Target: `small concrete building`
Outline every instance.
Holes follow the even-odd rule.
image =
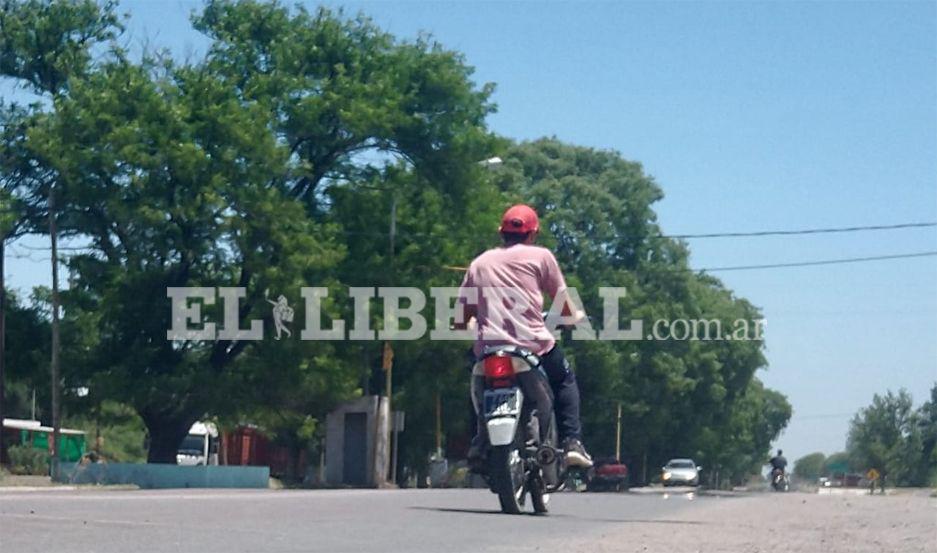
[[[387,398],[379,396],[366,396],[343,404],[327,415],[326,426],[326,484],[336,486],[381,487],[387,482],[390,457],[389,439],[390,433],[390,425]]]

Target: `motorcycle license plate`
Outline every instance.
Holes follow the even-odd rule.
[[[506,416],[516,416],[520,414],[521,398],[521,391],[517,388],[508,388],[506,389],[485,390],[484,395],[484,411],[487,418]]]

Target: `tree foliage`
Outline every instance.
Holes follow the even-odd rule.
[[[68,2],[52,0],[4,0],[0,12],[0,74],[20,80],[38,93],[57,96],[67,91],[71,77],[86,74],[92,67],[92,47],[115,38],[122,30],[119,17],[115,12],[117,1],[111,0],[100,3],[94,0],[73,0]]]
[[[816,452],[803,456],[795,461],[793,472],[794,476],[805,481],[814,482],[826,473],[824,469],[826,461],[826,456],[821,452]]]
[[[934,406],[937,395],[937,384],[931,389],[931,398],[918,410],[914,409],[911,395],[903,389],[896,394],[890,391],[883,395],[875,394],[872,404],[858,412],[851,422],[847,447],[852,466],[862,469],[874,468],[896,485],[909,485],[924,486],[937,472],[937,460],[934,456],[935,428]]]
[[[542,216],[543,242],[554,250],[570,285],[578,288],[588,312],[602,313],[602,302],[597,288],[615,286],[627,288],[627,297],[620,303],[621,324],[634,317],[649,326],[657,320],[716,319],[726,332],[738,319],[754,322],[762,317],[752,304],[733,295],[718,279],[689,270],[687,244],[661,236],[652,205],[663,197],[660,188],[638,163],[627,161],[617,153],[567,145],[555,139],[544,139],[512,147],[505,155],[505,167],[496,173],[496,182],[509,198],[531,202]],[[587,440],[598,453],[609,454],[614,444],[616,404],[623,404],[623,440],[633,461],[655,467],[672,457],[691,456],[728,479],[742,479],[762,465],[772,441],[786,424],[792,412],[784,397],[763,387],[753,374],[766,365],[761,340],[646,340],[612,342],[570,341],[566,345],[589,408],[583,415]]]
[[[49,323],[37,304],[29,305],[8,290],[6,300],[6,334],[7,346],[5,350],[5,394],[4,401],[5,417],[27,416],[32,411],[32,395],[35,391],[37,412],[41,415],[45,413],[49,398],[48,391],[48,351],[50,339]]]
[[[58,59],[59,43],[69,44],[68,52],[113,35],[103,29],[114,22],[111,3],[90,15],[77,3],[62,16],[59,4],[29,2],[10,6],[3,14],[11,31],[47,23],[60,34],[53,45],[6,40],[4,71],[53,94],[55,104],[32,124],[23,141],[34,161],[53,175],[67,213],[62,229],[90,239],[91,250],[69,260],[76,281],[66,309],[95,318],[98,334],[83,375],[97,395],[134,405],[150,431],[150,461],[169,462],[191,423],[208,412],[249,412],[262,398],[273,411],[289,411],[304,419],[315,401],[315,416],[352,391],[348,378],[324,376],[348,371],[328,345],[303,343],[287,354],[272,356],[262,346],[235,363],[253,343],[242,340],[178,343],[165,340],[171,324],[168,305],[154,309],[154,301],[176,286],[239,286],[249,290],[238,311],[240,321],[270,316],[261,294],[268,289],[297,291],[305,283],[336,282],[338,264],[348,248],[339,238],[343,221],[327,210],[328,200],[364,177],[393,185],[380,155],[373,162],[363,155],[370,151],[396,156],[429,193],[463,195],[468,178],[478,172],[474,162],[492,142],[483,125],[489,90],[476,88],[459,56],[427,41],[399,43],[363,18],[349,19],[324,9],[311,14],[270,3],[212,2],[195,23],[215,41],[205,61],[187,66],[151,56],[135,63],[116,47],[89,70],[88,55],[68,54],[76,62],[32,69],[36,60]],[[270,394],[256,394],[249,386],[270,386]],[[204,311],[218,320],[223,305]],[[249,401],[232,407],[232,397]]]
[[[135,60],[111,40],[122,31],[114,3],[27,0],[3,3],[0,72],[44,94],[48,103],[6,109],[0,163],[5,203],[17,202],[17,221],[42,220],[48,186],[57,186],[62,231],[81,238],[89,247],[67,259],[73,285],[64,295],[65,385],[90,387],[90,397],[68,404],[88,422],[128,405],[138,414],[149,434],[149,461],[174,462],[176,446],[193,422],[209,414],[228,424],[259,422],[273,438],[297,453],[321,436],[323,416],[341,400],[382,391],[379,341],[236,340],[168,341],[165,333],[172,325],[167,287],[230,286],[246,289],[236,309],[240,329],[256,318],[271,326],[269,296],[283,294],[296,306],[302,285],[329,286],[324,318],[354,319],[347,286],[457,286],[462,276],[454,269],[497,242],[497,217],[513,201],[532,203],[543,216],[543,243],[554,249],[571,285],[578,288],[589,313],[601,313],[600,287],[626,287],[628,294],[620,303],[621,319],[712,319],[728,331],[736,321],[761,319],[759,310],[711,276],[689,270],[687,244],[661,236],[653,206],[663,195],[661,187],[636,164],[615,152],[576,147],[551,138],[515,145],[487,130],[493,85],[475,83],[464,57],[423,35],[409,42],[395,38],[364,17],[258,1],[209,1],[192,23],[212,41],[204,59],[182,63],[152,51]],[[609,342],[565,341],[582,389],[587,443],[599,454],[612,453],[617,405],[622,405],[625,456],[646,470],[676,456],[692,456],[728,481],[757,471],[792,411],[783,395],[765,388],[754,374],[766,365],[760,340],[648,340]],[[467,343],[423,340],[395,343],[394,405],[408,413],[401,462],[419,468],[433,447],[435,399],[439,396],[451,447],[468,435]],[[225,304],[201,305],[204,318],[221,322]],[[476,162],[498,153],[504,165],[489,171]],[[383,312],[375,305],[371,328],[381,327]]]

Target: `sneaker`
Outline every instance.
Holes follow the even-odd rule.
[[[564,443],[564,449],[566,453],[566,461],[568,467],[592,468],[593,464],[592,458],[586,451],[581,442],[577,439],[573,438],[569,438]]]

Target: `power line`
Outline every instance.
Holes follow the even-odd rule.
[[[799,235],[843,233],[866,231],[874,231],[937,227],[937,222],[912,222],[887,225],[873,225],[846,227],[816,228],[808,229],[778,230],[743,232],[710,233],[688,234],[661,234],[661,238],[682,239],[694,239],[736,237],[788,236]],[[387,234],[379,231],[341,231],[346,234],[371,235],[384,235]],[[425,233],[408,233],[409,236],[419,237],[432,236]]]
[[[929,251],[912,253],[863,257],[785,263],[739,266],[712,267],[699,269],[687,268],[679,268],[669,269],[673,271],[704,272],[749,270],[796,267],[827,265],[864,262],[897,259],[913,258],[933,256],[937,255],[937,251]],[[469,267],[450,265],[443,265],[442,268],[446,270],[457,271],[466,271]]]
[[[913,223],[904,223],[888,225],[877,225],[823,228],[788,230],[777,230],[746,232],[735,232],[691,234],[661,235],[666,238],[683,239],[699,239],[708,238],[741,237],[780,236],[839,233],[866,231],[873,231],[915,228],[937,227],[937,222],[917,222]]]
[[[861,226],[776,230],[741,232],[703,233],[687,234],[660,234],[661,238],[682,239],[696,239],[746,237],[781,236],[843,233],[869,231],[874,231],[937,227],[937,222],[911,222],[886,225],[869,225]],[[370,236],[387,236],[388,232],[378,231],[365,231],[343,230],[338,234]],[[425,237],[431,236],[431,234],[418,232],[411,233],[403,232],[398,232],[398,236]],[[0,212],[18,213],[18,212],[0,207]]]
[[[732,266],[697,269],[697,271],[707,272],[751,270],[780,268],[812,266],[842,264],[896,259],[915,258],[933,256],[937,256],[937,251],[927,251],[912,253],[876,256],[833,259],[812,261],[770,264],[739,266]]]
[[[57,247],[58,250],[63,251],[79,251],[93,249],[93,246],[89,245],[90,246],[61,246]],[[16,247],[28,250],[35,251],[48,251],[52,249],[50,247],[42,246],[32,246],[24,244],[17,244]]]

